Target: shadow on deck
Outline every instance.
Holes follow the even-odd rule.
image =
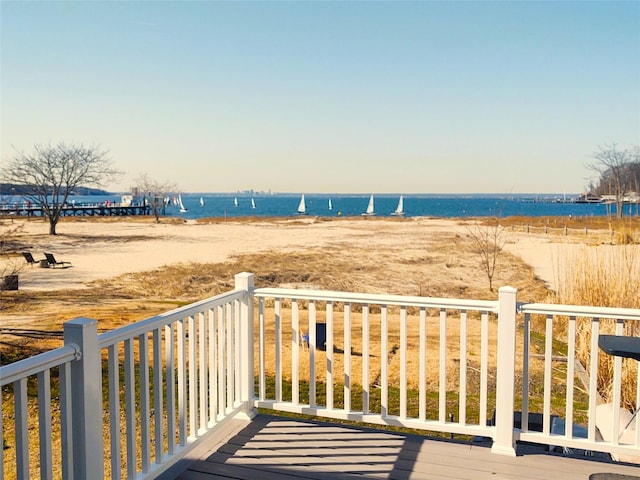
[[[199,480],[244,479],[249,480],[338,479],[477,479],[560,480],[585,479],[596,473],[619,474],[610,478],[640,479],[638,466],[611,463],[604,457],[579,456],[579,458],[550,453],[542,446],[518,444],[518,457],[491,454],[491,440],[464,442],[309,420],[260,414],[251,422],[235,420],[228,425],[226,438],[217,437],[215,446],[210,443],[167,473],[162,479]]]

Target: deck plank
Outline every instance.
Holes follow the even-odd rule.
[[[253,421],[237,431],[225,442],[193,462],[180,475],[173,477],[182,480],[276,480],[383,479],[406,480],[418,479],[473,480],[490,479],[501,480],[587,480],[590,474],[603,472],[633,475],[640,480],[640,467],[602,461],[603,456],[594,459],[589,457],[576,458],[550,453],[541,446],[521,446],[516,457],[491,454],[490,441],[465,443],[416,435],[398,433],[318,421],[259,415]]]

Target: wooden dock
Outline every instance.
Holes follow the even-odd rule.
[[[108,205],[100,204],[94,204],[92,205],[67,205],[61,211],[61,216],[65,217],[82,216],[123,216],[150,215],[151,211],[151,207],[147,205],[123,206],[115,204]],[[43,208],[36,206],[12,205],[0,205],[0,216],[5,217],[43,217]]]

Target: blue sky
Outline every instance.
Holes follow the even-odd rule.
[[[109,190],[125,191],[139,175],[176,183],[183,191],[225,192],[250,189],[280,192],[481,193],[572,193],[582,191],[592,173],[585,166],[599,146],[615,143],[623,149],[640,144],[640,1],[406,2],[327,1],[197,2],[20,2],[0,1],[0,134],[2,162],[38,143],[94,143],[108,149],[116,167],[126,172]]]

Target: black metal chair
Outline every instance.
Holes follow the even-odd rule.
[[[45,253],[45,256],[48,263],[51,267],[55,268],[58,266],[64,267],[66,265],[71,266],[71,262],[61,261],[57,261],[52,253]]]
[[[22,254],[29,265],[32,267],[35,265],[38,265],[40,262],[40,260],[35,260],[33,256],[30,252],[22,252]]]

